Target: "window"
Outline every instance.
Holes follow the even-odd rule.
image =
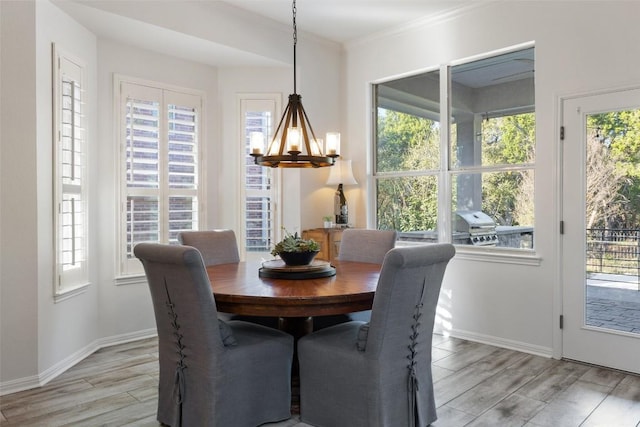
[[[458,244],[525,249],[533,249],[534,213],[535,117],[534,92],[534,48],[527,48],[375,85],[376,115],[374,178],[376,185],[376,219],[378,228],[399,230],[399,240],[425,242],[448,241]],[[448,93],[447,103],[440,103],[439,93]],[[448,79],[440,79],[442,73],[447,72]]]
[[[116,84],[119,90],[121,153],[121,241],[120,245],[121,273],[128,274],[141,272],[141,266],[133,254],[133,247],[140,242],[155,242],[176,244],[179,231],[198,229],[201,205],[200,165],[201,151],[200,145],[202,98],[198,93],[164,87],[158,84],[132,82],[117,79]]]
[[[88,285],[87,253],[87,203],[86,190],[87,186],[86,171],[87,137],[83,112],[85,96],[84,65],[80,60],[73,58],[53,45],[53,97],[54,101],[53,120],[54,147],[53,154],[54,188],[55,258],[55,285],[54,294],[58,296],[80,289]]]
[[[415,77],[411,77],[377,86],[377,125],[375,157],[375,170],[377,198],[377,227],[381,229],[393,229],[407,233],[419,232],[422,238],[429,235],[432,240],[437,240],[438,200],[438,190],[440,163],[439,80],[439,71],[434,71]],[[429,99],[409,94],[407,88],[418,87]],[[405,238],[409,238],[409,234],[405,234]]]
[[[258,132],[264,134],[264,140],[269,140],[274,131],[274,119],[280,108],[279,103],[280,95],[241,95],[240,100],[242,125],[241,129],[243,142],[242,155],[243,166],[242,170],[243,178],[242,211],[244,220],[242,226],[242,240],[245,252],[269,252],[275,239],[274,233],[279,229],[279,221],[276,216],[278,196],[278,170],[255,165],[254,159],[250,154],[250,141],[251,133]]]

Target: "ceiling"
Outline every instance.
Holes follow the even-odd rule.
[[[134,44],[141,48],[215,66],[282,66],[283,63],[267,57],[233,48],[227,45],[180,31],[193,23],[166,20],[167,16],[157,18],[167,23],[167,28],[147,20],[144,16],[158,16],[153,7],[154,3],[167,10],[190,7],[195,11],[217,15],[230,14],[235,18],[239,16],[249,25],[263,23],[268,27],[277,26],[291,32],[292,24],[292,0],[56,0],[51,0],[74,19],[99,36],[129,44]],[[399,31],[418,24],[441,19],[458,12],[497,0],[297,0],[296,22],[299,34],[309,34],[341,44],[345,44],[376,35]]]
[[[326,0],[297,0],[296,22],[299,30],[311,33],[323,38],[337,42],[344,43],[387,31],[397,30],[414,23],[435,19],[482,2],[483,0]],[[292,25],[292,0],[224,0],[229,4],[263,16],[286,25]]]

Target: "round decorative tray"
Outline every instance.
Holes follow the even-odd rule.
[[[315,260],[307,265],[290,266],[285,264],[283,260],[277,260],[263,261],[262,266],[259,270],[259,276],[267,278],[292,279],[309,279],[334,276],[336,273],[335,268],[331,266],[329,262],[320,260]]]

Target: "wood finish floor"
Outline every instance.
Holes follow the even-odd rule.
[[[433,349],[434,385],[439,418],[434,427],[455,426],[575,426],[640,427],[640,376],[568,361],[559,361],[477,343],[435,335]],[[0,397],[0,425],[5,426],[160,426],[155,419],[158,377],[157,339],[148,339],[101,349],[43,387]],[[271,427],[307,427],[295,416],[287,421],[264,425]]]

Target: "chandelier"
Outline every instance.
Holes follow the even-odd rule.
[[[297,94],[296,77],[296,47],[297,43],[296,8],[296,0],[293,0],[292,10],[293,14],[293,73],[294,93],[289,95],[289,101],[272,139],[265,153],[264,150],[264,134],[260,132],[252,132],[250,136],[250,153],[254,158],[255,164],[263,166],[286,168],[303,168],[332,166],[339,155],[340,143],[340,134],[335,132],[327,133],[323,148],[323,139],[317,139],[301,101],[301,96]]]

